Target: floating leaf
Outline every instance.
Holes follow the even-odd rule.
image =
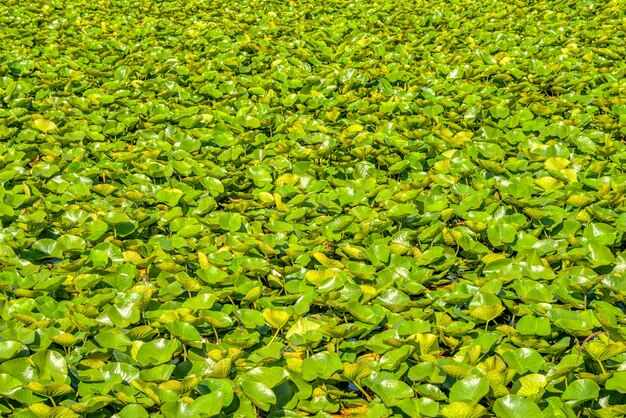
[[[547,379],[544,375],[538,374],[530,374],[522,377],[518,381],[521,386],[516,394],[523,397],[527,397],[535,395],[542,393],[543,389],[547,384]]]
[[[480,405],[474,405],[462,402],[454,402],[442,407],[440,412],[443,417],[448,418],[455,418],[459,417],[466,418],[479,418],[485,415],[487,409]]]
[[[277,400],[275,393],[266,385],[264,383],[252,381],[243,381],[240,386],[245,396],[253,402],[256,406],[265,411],[269,409],[271,405],[275,404]]]
[[[506,352],[502,356],[506,363],[513,369],[522,374],[530,371],[534,373],[539,372],[545,361],[541,355],[535,350],[531,348],[520,348],[513,351]]]
[[[450,402],[463,402],[471,404],[477,404],[489,391],[489,382],[486,378],[475,376],[470,376],[456,382],[451,388],[449,398]]]
[[[271,309],[265,309],[263,312],[263,317],[268,324],[273,328],[278,329],[282,329],[289,320],[290,316],[287,312],[283,310]]]
[[[600,388],[596,382],[592,380],[588,379],[579,379],[571,383],[570,383],[562,395],[562,400],[571,400],[579,402],[583,402],[588,400],[595,399],[599,396]]]
[[[38,130],[44,133],[47,133],[55,131],[58,129],[57,125],[52,121],[44,119],[35,119],[32,123],[33,127]]]
[[[502,418],[513,418],[523,416],[531,417],[542,416],[542,411],[535,403],[520,396],[514,395],[507,395],[496,400],[493,409],[497,417]]]
[[[162,338],[159,338],[141,345],[136,354],[136,359],[141,366],[154,365],[159,365],[170,361],[173,355],[179,348],[179,344],[174,340],[170,340]]]
[[[334,353],[319,353],[305,359],[302,364],[302,377],[306,380],[310,381],[318,378],[328,379],[336,372],[341,370],[343,366],[341,361],[338,355]]]

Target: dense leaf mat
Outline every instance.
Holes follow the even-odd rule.
[[[235,417],[312,415],[442,417],[613,417],[626,415],[626,238],[626,1],[532,1],[263,1],[3,0],[0,11],[0,414],[22,417]]]

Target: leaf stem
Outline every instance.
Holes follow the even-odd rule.
[[[371,402],[372,400],[371,396],[363,389],[359,383],[354,380],[352,382],[363,394],[366,398],[368,402]]]
[[[579,349],[579,352],[577,358],[577,363],[580,358],[582,351],[585,345],[593,338],[598,335],[603,334],[607,335],[606,334],[604,331],[598,331],[591,334],[587,337],[585,339],[581,345]]]
[[[266,345],[268,346],[272,344],[276,338],[280,330],[280,328],[277,328],[276,331],[273,336],[269,343]]]

